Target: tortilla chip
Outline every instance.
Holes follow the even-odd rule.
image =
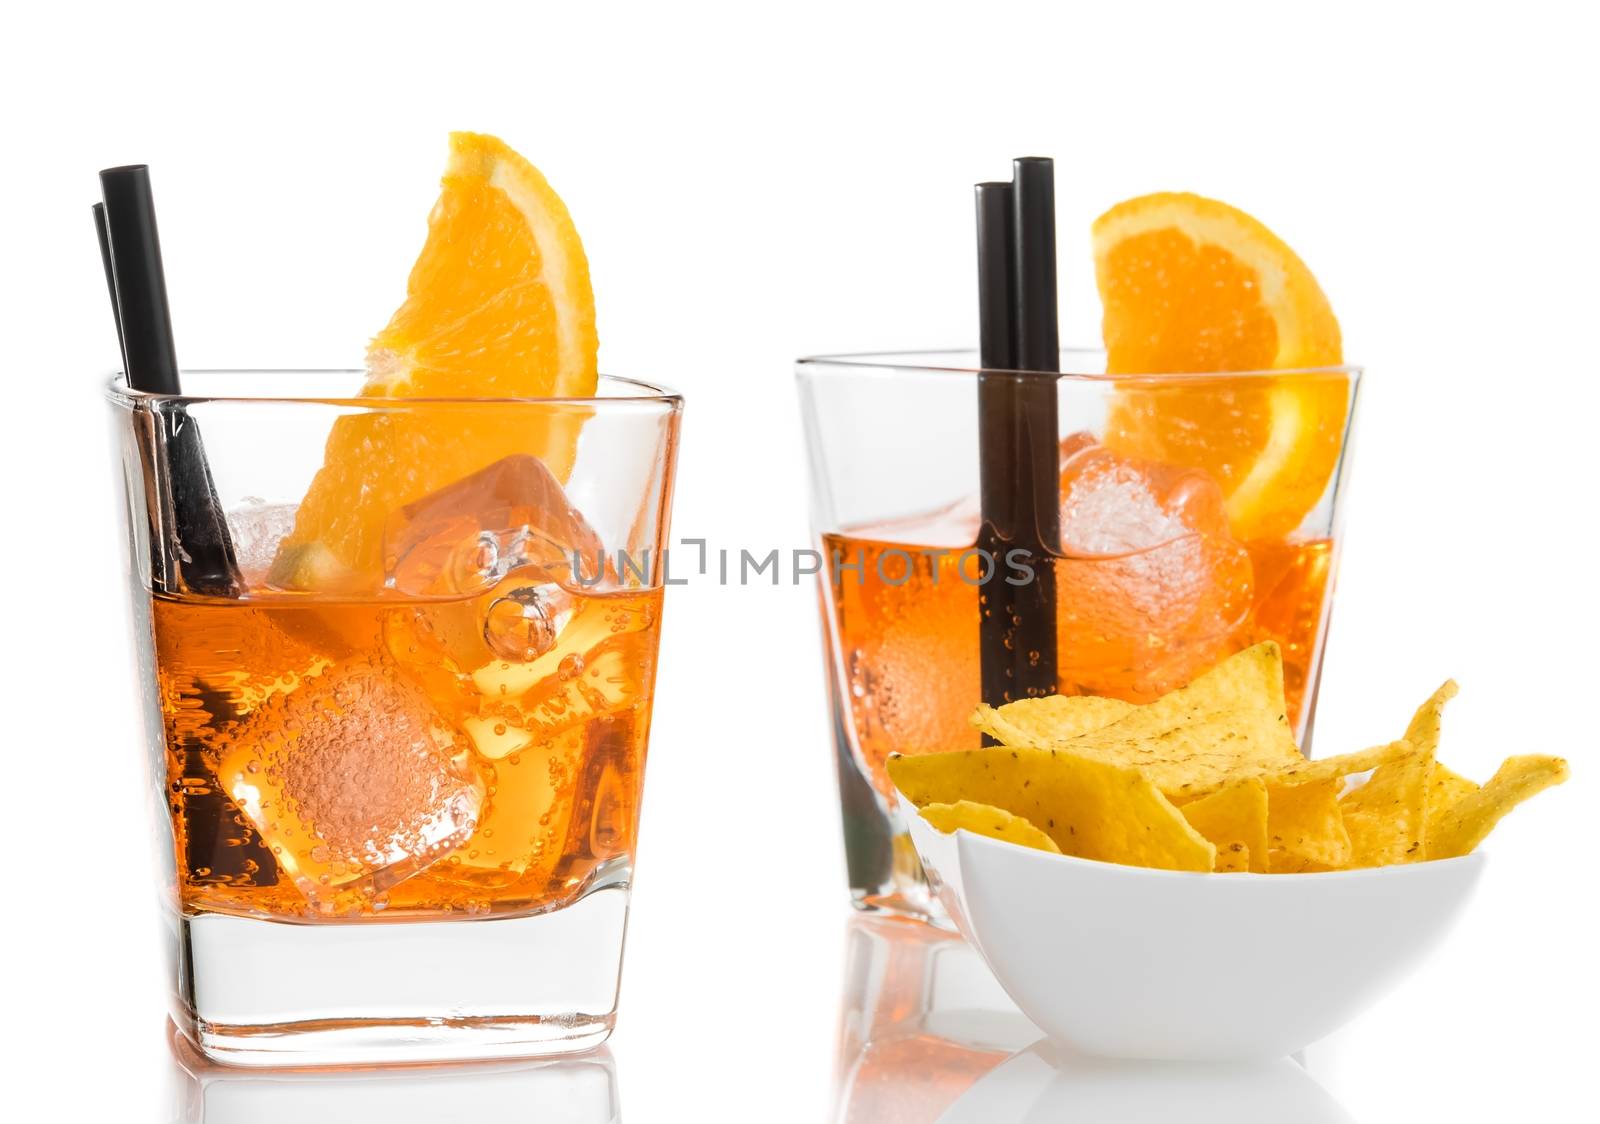
[[[1283,682],[1283,669],[1280,649],[1276,641],[1265,641],[1236,653],[1193,680],[1186,687],[1170,692],[1143,709],[1149,709],[1166,704],[1178,712],[1198,713],[1242,707],[1282,712],[1286,709]]]
[[[1350,858],[1350,844],[1339,806],[1342,778],[1335,778],[1281,787],[1268,784],[1269,871],[1273,873],[1303,872],[1313,868],[1342,869]]]
[[[1355,773],[1365,772],[1405,756],[1413,751],[1412,745],[1404,740],[1394,742],[1347,754],[1324,758],[1310,759],[1301,758],[1289,767],[1261,774],[1268,786],[1295,786],[1341,779]]]
[[[1135,704],[1116,699],[1093,696],[1056,696],[1015,701],[998,708],[980,705],[970,719],[972,725],[1005,745],[1045,748],[1106,726],[1120,719],[1135,708]]]
[[[930,804],[919,809],[921,816],[939,831],[949,833],[961,829],[1018,845],[1058,854],[1061,850],[1050,837],[1027,820],[997,807],[964,800],[947,804]]]
[[[1433,765],[1432,750],[1414,750],[1402,757],[1378,767],[1366,783],[1345,794],[1339,802],[1351,849],[1349,867],[1374,867],[1415,862],[1424,858],[1426,795]],[[1398,744],[1410,748],[1413,743],[1403,738]]]
[[[1197,797],[1215,791],[1235,777],[1304,762],[1290,731],[1284,699],[1281,655],[1276,643],[1268,641],[1236,653],[1190,683],[1144,706],[1128,707],[1119,719],[1093,729],[1083,729],[1123,704],[1090,706],[1048,700],[1009,704],[995,713],[1009,725],[1004,737],[995,730],[987,731],[1008,743],[1043,749],[1065,749],[1076,755],[1146,772],[1162,792],[1174,798]],[[1053,729],[1047,722],[1031,722],[1030,708],[1040,717],[1071,715],[1074,721]],[[1024,716],[1021,723],[1010,720],[1013,712]],[[989,719],[980,710],[979,725]],[[1031,702],[1050,704],[1044,708],[1031,706]]]
[[[1215,847],[1189,825],[1180,812],[1138,771],[1056,750],[999,747],[911,757],[893,754],[886,763],[889,775],[902,794],[917,806],[970,800],[991,805],[1023,817],[1050,836],[1063,853],[1102,861],[1175,870],[1210,871],[1215,864]]]
[[[1221,873],[1244,873],[1250,871],[1251,848],[1242,843],[1234,842],[1218,849],[1214,872]]]
[[[1440,762],[1434,761],[1425,799],[1425,821],[1427,825],[1426,839],[1432,836],[1444,813],[1465,797],[1479,790],[1478,784],[1454,772]]]
[[[1176,798],[1199,797],[1219,789],[1232,780],[1288,769],[1304,762],[1282,713],[1240,708],[1220,712],[1166,727],[1152,711],[1156,703],[1122,721],[1067,743],[1071,752],[1144,770],[1164,793]]]
[[[1231,783],[1215,792],[1180,806],[1180,811],[1190,824],[1217,847],[1217,870],[1250,870],[1260,873],[1266,872],[1269,855],[1268,834],[1268,796],[1265,784],[1258,777]],[[1244,866],[1226,865],[1238,862],[1242,859]]]
[[[1474,850],[1512,808],[1541,791],[1566,780],[1569,772],[1566,761],[1558,757],[1538,755],[1509,757],[1492,778],[1477,791],[1464,796],[1441,815],[1435,830],[1431,831],[1426,841],[1427,857],[1433,859],[1461,856]]]
[[[1442,711],[1446,703],[1458,694],[1458,686],[1454,680],[1446,680],[1415,713],[1404,735],[1405,739],[1418,749],[1432,755],[1437,753],[1439,743]]]

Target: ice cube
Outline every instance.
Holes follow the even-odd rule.
[[[240,571],[250,586],[263,585],[280,543],[292,530],[298,505],[290,503],[269,503],[258,497],[246,497],[242,504],[226,513],[226,519]]]
[[[1219,484],[1204,472],[1118,456],[1083,434],[1063,441],[1061,539],[1064,558],[1058,567],[1058,629],[1064,690],[1149,699],[1183,683],[1227,654],[1250,609],[1253,581],[1251,557],[1228,529]]]
[[[652,623],[605,596],[585,597],[549,580],[541,566],[515,572],[493,590],[474,597],[421,602],[392,611],[384,629],[388,654],[410,679],[424,683],[440,714],[462,732],[473,773],[483,780],[484,795],[472,844],[435,869],[435,875],[481,889],[548,874],[560,857],[573,807],[573,791],[592,723],[618,715],[643,701],[641,693],[650,680],[641,667],[653,657]]]
[[[464,702],[473,710],[458,719],[473,748],[473,764],[488,786],[477,842],[444,872],[483,886],[483,879],[537,879],[552,872],[565,851],[568,831],[579,806],[578,796],[593,746],[637,722],[653,679],[655,615],[651,604],[627,598],[576,595],[551,584],[527,592],[545,599],[556,623],[556,643],[532,660],[490,659],[466,678]]]
[[[468,772],[467,747],[391,664],[356,658],[332,666],[265,702],[229,739],[216,771],[224,787],[254,824],[279,865],[319,913],[372,907],[375,896],[438,861],[466,840],[476,826],[484,797],[483,785]]]
[[[1191,533],[1193,529],[1176,513],[1170,511],[1157,494],[1156,467],[1116,457],[1100,445],[1089,445],[1067,454],[1062,467],[1061,539],[1064,550],[1079,555],[1120,555],[1166,545]]]
[[[385,562],[389,586],[407,594],[434,596],[465,595],[489,589],[515,569],[542,565],[553,577],[569,578],[576,562],[586,576],[603,564],[599,537],[568,501],[559,481],[536,456],[512,455],[404,507],[389,519],[385,529]]]

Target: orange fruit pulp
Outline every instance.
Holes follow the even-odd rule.
[[[1195,378],[1119,382],[1107,421],[1105,443],[1117,454],[1207,471],[1222,486],[1230,529],[1241,540],[1277,539],[1294,531],[1319,502],[1338,463],[1349,409],[1349,377],[1337,368],[1342,361],[1340,327],[1315,277],[1293,251],[1261,223],[1231,206],[1195,195],[1163,192],[1123,202],[1101,216],[1092,227],[1096,274],[1101,297],[1109,374],[1192,374]]]
[[[371,343],[363,399],[457,399],[348,414],[334,423],[323,463],[299,508],[294,527],[274,559],[268,581],[279,588],[368,592],[381,586],[385,570],[384,525],[401,508],[510,455],[535,454],[563,481],[570,471],[584,406],[535,409],[476,399],[580,398],[593,396],[597,383],[595,312],[586,254],[566,207],[536,168],[495,137],[454,132],[439,198],[430,216],[428,236],[409,278],[406,300]]]

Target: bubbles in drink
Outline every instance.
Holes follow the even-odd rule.
[[[483,635],[492,652],[508,660],[523,662],[534,660],[555,646],[560,629],[571,616],[573,598],[561,586],[551,583],[542,587],[519,587],[491,600],[485,613]]]
[[[426,868],[468,837],[476,825],[483,789],[466,769],[465,746],[416,691],[399,679],[393,666],[357,659],[330,668],[265,701],[234,734],[216,769],[220,781],[272,850],[280,867],[315,907],[332,909],[344,898],[368,896]]]

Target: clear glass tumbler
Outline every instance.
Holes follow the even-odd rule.
[[[1292,723],[1307,753],[1336,565],[1340,503],[1360,371],[1352,367],[1237,374],[1106,375],[1099,351],[1067,350],[1058,376],[980,370],[971,352],[931,352],[808,358],[796,364],[811,469],[813,527],[824,556],[820,594],[849,878],[855,904],[938,917],[883,768],[888,755],[976,748],[982,740],[968,719],[981,698],[979,618],[997,610],[1002,581],[1024,581],[1047,565],[1055,581],[1056,691],[1149,701],[1245,646],[1271,638],[1282,647]],[[1052,380],[1060,439],[1060,542],[1047,559],[1008,559],[983,550],[979,449],[979,387],[1036,386],[1041,377]]]
[[[184,397],[139,393],[114,380],[109,393],[124,471],[140,677],[144,688],[176,1027],[210,1057],[235,1065],[361,1064],[536,1055],[582,1049],[605,1040],[614,1019],[656,667],[668,522],[682,400],[658,387],[603,377],[595,399],[383,399],[358,396],[362,372],[187,372]]]

